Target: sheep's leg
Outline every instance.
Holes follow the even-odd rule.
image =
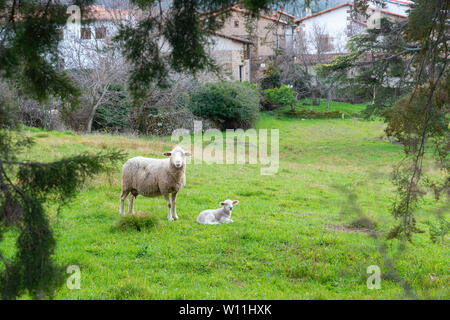
[[[178,217],[176,213],[176,201],[177,193],[172,193],[172,216],[176,221],[178,218]]]
[[[130,192],[122,191],[120,199],[120,215],[124,215],[125,214],[124,209],[124,202],[126,198],[129,193]]]
[[[168,217],[167,217],[169,221],[173,221],[174,220],[171,214],[171,206],[169,194],[164,194],[164,197],[167,203],[168,209]]]
[[[134,214],[134,202],[135,196],[132,194],[130,194],[129,199],[129,204],[128,213],[130,214]]]

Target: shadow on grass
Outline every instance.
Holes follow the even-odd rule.
[[[138,212],[133,215],[132,214],[128,214],[124,216],[120,216],[116,223],[112,227],[114,231],[119,231],[138,230],[136,231],[149,230],[155,228],[158,224],[158,219],[149,213],[142,212]]]

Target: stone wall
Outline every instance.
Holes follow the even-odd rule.
[[[202,127],[204,131],[210,128],[216,128],[216,125],[212,121],[203,119],[194,115],[193,115],[191,111],[187,109],[184,109],[179,111],[171,113],[167,113],[158,115],[150,115],[146,120],[146,130],[145,134],[149,135],[166,136],[170,136],[174,130],[182,128],[189,130],[193,134],[194,126],[194,120],[202,121]]]
[[[223,80],[232,81],[250,81],[250,64],[249,59],[244,59],[244,51],[247,45],[246,43],[218,36],[214,39],[216,42],[214,46],[210,50],[211,55],[221,69],[221,75]],[[213,73],[204,73],[197,76],[200,82],[216,82],[222,80]],[[240,66],[242,66],[242,80],[240,76]]]

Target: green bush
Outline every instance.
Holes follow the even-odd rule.
[[[155,228],[158,224],[158,221],[152,214],[139,212],[135,214],[128,214],[124,216],[120,216],[116,223],[113,227],[114,230],[122,231],[133,230],[141,231],[142,230]]]
[[[278,88],[280,85],[281,80],[280,79],[280,70],[276,67],[275,67],[273,63],[270,63],[267,68],[263,71],[263,76],[259,81],[260,86],[263,90],[273,88]]]
[[[121,131],[128,126],[128,117],[131,107],[131,102],[127,99],[126,90],[120,85],[112,85],[109,90],[109,94],[111,97],[108,104],[104,104],[100,106],[96,111],[93,122],[93,130]]]
[[[269,89],[264,90],[264,98],[262,104],[265,110],[272,110],[281,107],[287,106],[291,106],[297,101],[295,97],[294,91],[289,87],[283,85],[279,88],[275,88]]]
[[[339,111],[321,111],[305,110],[295,111],[289,110],[289,111],[282,112],[285,116],[297,118],[311,119],[320,118],[341,118],[343,114]]]
[[[208,83],[199,87],[192,93],[189,105],[189,109],[196,115],[213,121],[222,129],[251,128],[259,117],[259,95],[256,86],[246,82],[222,82],[218,83]]]

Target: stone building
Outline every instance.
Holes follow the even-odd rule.
[[[211,55],[222,69],[222,75],[225,79],[235,81],[250,81],[250,46],[254,44],[246,39],[226,35],[218,33],[215,34],[217,35],[213,37],[214,45],[211,49]]]
[[[292,40],[292,36],[294,28],[294,16],[279,10],[267,9],[257,16],[252,15],[247,11],[236,5],[227,9],[229,15],[225,20],[223,25],[219,32],[222,35],[251,41],[250,50],[248,54],[249,60],[249,77],[251,82],[256,82],[261,76],[268,63],[276,54],[281,52],[285,49],[288,42]]]

